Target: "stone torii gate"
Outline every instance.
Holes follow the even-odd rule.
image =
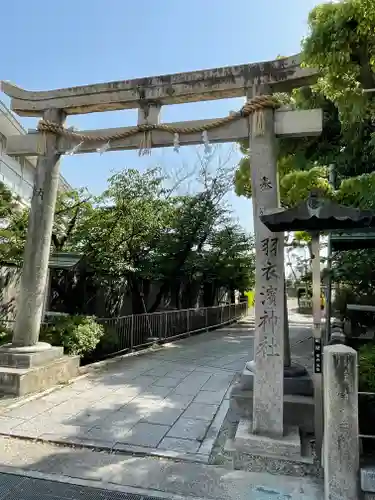
[[[265,435],[280,439],[283,435],[283,385],[284,267],[283,236],[269,231],[260,221],[259,216],[279,206],[276,160],[276,138],[319,135],[322,129],[322,110],[293,110],[280,108],[271,94],[314,83],[318,75],[316,70],[299,67],[301,58],[297,55],[273,61],[91,85],[48,91],[27,91],[7,82],[2,82],[2,89],[11,99],[11,109],[19,115],[41,117],[37,130],[31,131],[25,136],[11,136],[7,142],[7,154],[38,157],[35,185],[32,201],[16,320],[12,343],[0,349],[0,389],[18,394],[46,387],[46,380],[53,384],[73,374],[77,364],[65,369],[61,351],[38,342],[46,280],[52,228],[58,185],[60,156],[70,151],[78,154],[105,150],[116,151],[141,148],[147,152],[151,148],[198,144],[207,141],[214,143],[249,140],[251,158],[256,254],[255,358],[256,376],[254,387],[254,411],[252,429],[254,435]],[[190,102],[229,98],[246,97],[249,102],[239,111],[224,118],[164,124],[159,119],[162,106]],[[138,109],[138,125],[133,127],[75,132],[64,127],[64,120],[67,115],[128,109]],[[26,384],[28,376],[34,381]]]

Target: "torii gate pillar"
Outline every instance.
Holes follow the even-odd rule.
[[[263,123],[259,126],[256,115],[250,117],[250,129],[249,143],[252,178],[253,205],[256,259],[255,330],[254,355],[255,369],[252,430],[254,434],[263,434],[279,438],[283,436],[283,379],[284,357],[284,242],[282,233],[272,233],[260,222],[260,216],[267,210],[279,207],[276,140],[274,132],[274,110],[267,109],[263,111]],[[267,88],[253,89],[258,93],[270,93]]]
[[[265,108],[260,125],[258,116],[250,117],[249,132],[252,195],[256,252],[255,295],[255,321],[254,360],[246,364],[242,379],[232,390],[231,405],[240,413],[241,417],[234,440],[227,441],[226,448],[246,455],[265,456],[276,460],[303,461],[301,454],[301,443],[298,426],[284,426],[284,337],[286,306],[285,308],[284,233],[273,233],[261,222],[260,217],[269,211],[273,212],[280,207],[277,166],[277,147],[275,133],[275,110]],[[271,94],[270,90],[263,85],[254,90],[259,94]],[[308,385],[312,387],[311,380],[307,377]]]

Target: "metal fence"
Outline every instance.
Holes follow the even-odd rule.
[[[97,322],[103,325],[105,332],[103,345],[98,346],[101,352],[95,352],[85,358],[84,364],[149,346],[157,343],[161,343],[228,324],[248,314],[248,301],[239,303],[202,308],[164,311],[159,312],[108,318],[96,318]],[[10,342],[14,321],[0,320],[0,344],[5,341]],[[52,324],[62,316],[69,316],[64,314],[56,314],[50,313],[43,324]],[[3,338],[1,329],[5,329],[3,333],[7,336]]]
[[[242,303],[202,308],[166,311],[158,312],[147,314],[134,315],[112,318],[105,318],[96,320],[105,327],[106,333],[111,335],[116,338],[117,347],[120,352],[179,338],[188,334],[196,333],[224,325],[241,318],[247,314],[248,305],[247,301]]]
[[[375,392],[358,392],[359,406],[359,420],[360,428],[359,437],[361,441],[361,448],[365,455],[369,453],[369,449],[371,455],[374,456],[375,452],[375,433],[373,429],[373,419],[375,415]]]

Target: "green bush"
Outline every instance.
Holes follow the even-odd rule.
[[[115,328],[106,326],[104,328],[104,336],[100,340],[95,350],[98,357],[109,354],[114,353],[121,350],[121,344],[120,339],[118,333]]]
[[[66,354],[83,356],[93,351],[96,347],[104,334],[104,330],[103,326],[97,323],[94,317],[84,316],[65,316],[56,318],[52,324],[44,325],[41,330],[40,339],[47,342],[51,343],[52,345],[63,346]]]
[[[360,347],[358,352],[359,370],[358,374],[359,380],[359,390],[365,392],[375,392],[375,344],[369,343]]]
[[[10,343],[12,340],[12,334],[11,330],[6,327],[2,324],[0,322],[0,345],[7,344],[5,343]]]
[[[333,309],[341,318],[345,318],[348,312],[347,309],[347,303],[357,303],[358,298],[354,292],[354,291],[346,287],[342,287],[336,292],[334,301],[332,305]]]
[[[353,311],[347,310],[347,305],[350,304],[375,306],[375,295],[365,294],[359,295],[356,291],[349,287],[342,287],[336,294],[335,300],[333,303],[333,309],[338,316],[342,319],[346,319],[351,321],[352,329],[352,335],[355,336],[360,333],[362,329],[372,328],[374,324],[374,312],[358,311]]]
[[[253,307],[255,304],[255,290],[245,291],[244,295],[247,296],[248,301],[248,305],[249,307]]]

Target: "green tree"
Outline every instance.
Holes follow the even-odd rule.
[[[318,5],[309,15],[309,34],[303,42],[303,52],[306,65],[318,68],[321,72],[321,77],[311,93],[321,95],[336,107],[340,128],[335,141],[331,134],[326,136],[333,146],[331,150],[338,180],[339,189],[336,193],[336,199],[342,203],[363,208],[375,208],[374,183],[375,152],[374,147],[374,93],[364,91],[375,88],[375,61],[374,57],[375,39],[375,4],[369,0],[348,0],[337,3]],[[344,301],[353,301],[368,293],[373,294],[373,273],[374,251],[370,249],[335,253],[333,260],[333,274],[336,281],[342,284],[346,298],[342,297]],[[323,165],[324,157],[319,161]]]
[[[27,210],[22,204],[20,199],[14,196],[4,184],[0,182],[0,260],[3,265],[12,264],[19,264],[22,258],[23,251],[27,227]]]
[[[318,99],[317,95],[309,90],[303,89],[294,92],[290,99],[290,105],[295,109],[311,109],[320,105],[326,108],[324,114],[323,134],[318,137],[294,138],[284,138],[278,140],[278,151],[277,164],[279,184],[280,199],[282,207],[290,207],[305,199],[312,188],[318,188],[324,193],[329,194],[331,190],[328,180],[328,166],[339,148],[333,145],[338,141],[337,136],[340,125],[337,112],[331,104],[325,99]],[[234,187],[237,195],[251,198],[252,193],[251,184],[251,157],[247,143],[240,143],[240,149],[243,154],[234,175]]]
[[[313,88],[296,89],[290,97],[290,104],[297,109],[322,108],[324,113],[324,123],[323,132],[319,137],[299,139],[290,138],[280,140],[278,164],[281,199],[283,204],[288,205],[290,201],[282,187],[284,177],[290,175],[301,184],[301,179],[309,174],[303,173],[315,167],[324,168],[334,163],[339,182],[345,178],[372,172],[375,161],[374,141],[373,137],[374,101],[375,93],[365,93],[364,89],[375,88],[375,60],[374,56],[375,36],[374,26],[375,14],[375,4],[370,0],[347,0],[337,3],[325,3],[313,9],[308,18],[309,32],[302,45],[304,65],[320,69],[321,77]],[[235,188],[239,195],[251,195],[251,189],[249,185],[250,173],[244,158],[241,162],[235,176]],[[317,184],[322,184],[319,174],[316,178]],[[287,179],[285,185],[293,184],[292,179]],[[303,172],[296,176],[295,171]],[[325,184],[326,172],[323,178]]]
[[[77,235],[80,239],[79,246],[84,254],[88,263],[94,270],[99,280],[105,280],[105,285],[112,289],[112,296],[123,295],[126,290],[130,291],[132,299],[134,313],[145,312],[142,299],[143,287],[152,276],[152,255],[161,237],[169,226],[169,220],[171,216],[171,204],[167,192],[163,186],[163,179],[155,168],[142,173],[132,169],[119,172],[108,180],[108,187],[102,195],[95,200],[94,208],[86,213],[77,231]],[[120,304],[116,299],[109,309],[118,308]]]
[[[195,259],[201,266],[201,271],[203,286],[203,298],[205,306],[214,305],[217,294],[221,287],[230,290],[232,302],[234,301],[234,293],[236,289],[242,293],[253,288],[255,281],[254,269],[255,267],[255,256],[253,239],[245,233],[241,227],[234,223],[229,221],[224,227],[220,227],[214,230],[208,239],[207,247],[203,253],[202,259]]]
[[[55,212],[52,239],[52,251],[80,251],[84,238],[85,224],[89,217],[93,214],[95,198],[85,189],[67,191],[58,193]]]
[[[164,296],[171,294],[174,298],[175,307],[191,307],[195,305],[200,288],[200,280],[196,280],[192,271],[193,267],[191,263],[192,256],[199,256],[203,251],[211,234],[219,224],[225,221],[227,217],[224,198],[228,190],[228,177],[226,171],[219,168],[213,176],[209,173],[207,164],[203,164],[201,172],[202,184],[201,190],[197,193],[173,198],[175,204],[170,228],[161,239],[157,254],[159,256],[158,265],[161,275],[161,287],[150,310],[155,311]]]
[[[318,6],[311,12],[308,20],[310,31],[303,43],[303,52],[306,65],[318,68],[322,75],[315,87],[315,91],[333,103],[338,110],[341,127],[341,139],[335,163],[340,176],[347,177],[372,172],[374,162],[373,126],[374,110],[374,93],[365,93],[364,89],[375,88],[375,61],[374,57],[375,37],[374,27],[375,15],[375,6],[371,0],[347,0],[334,4],[323,4]]]
[[[241,289],[250,282],[253,270],[251,255],[243,253],[249,248],[249,240],[229,218],[224,200],[228,187],[228,176],[220,170],[213,175],[208,175],[207,170],[202,171],[202,187],[196,194],[176,195],[174,189],[164,187],[169,184],[156,168],[141,173],[135,170],[124,170],[109,179],[108,189],[91,204],[71,201],[65,223],[66,227],[71,228],[70,222],[74,216],[77,206],[82,207],[82,215],[67,241],[69,248],[78,249],[85,255],[86,261],[102,287],[111,289],[107,310],[113,314],[121,307],[121,298],[126,292],[132,296],[133,312],[143,313],[151,284],[159,283],[159,290],[152,302],[148,304],[148,311],[153,312],[165,302],[176,308],[195,306],[203,289],[214,282],[210,290],[216,296],[220,286],[230,290]],[[63,236],[68,232],[61,231]]]
[[[317,87],[322,94],[337,106],[340,112],[342,122],[348,124],[356,124],[372,117],[374,112],[373,101],[371,94],[364,94],[362,89],[370,89],[375,87],[375,29],[375,4],[370,0],[346,0],[336,3],[328,3],[319,5],[312,10],[308,19],[309,33],[303,42],[303,51],[305,63],[321,70],[322,76],[318,83]]]

